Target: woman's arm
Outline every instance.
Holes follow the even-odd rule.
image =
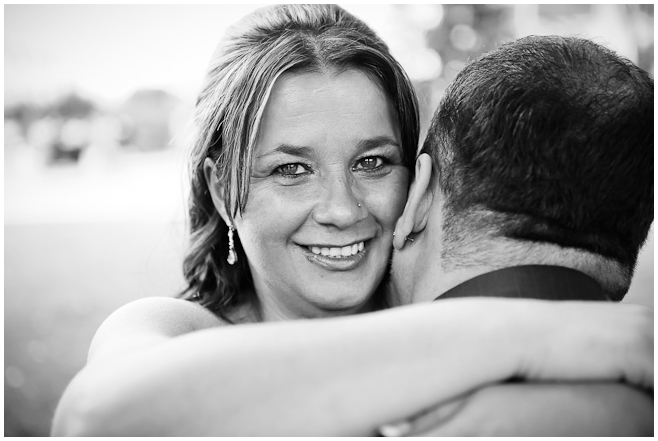
[[[95,338],[90,361],[66,390],[55,416],[53,435],[288,435],[373,435],[379,425],[405,418],[442,400],[457,396],[475,388],[515,376],[534,380],[625,379],[642,386],[653,386],[653,319],[650,310],[629,305],[497,299],[459,299],[404,307],[352,317],[216,327],[194,330],[212,323],[213,318],[193,304],[169,299],[149,299],[128,305],[107,320]],[[167,311],[154,314],[154,306],[165,301],[174,306]]]

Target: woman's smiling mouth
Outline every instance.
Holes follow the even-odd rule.
[[[366,255],[367,250],[366,245],[367,241],[362,241],[344,246],[300,246],[308,260],[324,269],[332,271],[347,271],[358,267],[361,263]]]
[[[334,258],[338,258],[349,257],[355,255],[359,252],[363,250],[365,246],[363,241],[356,243],[342,247],[324,247],[314,246],[308,247],[312,253],[316,255],[329,256]]]

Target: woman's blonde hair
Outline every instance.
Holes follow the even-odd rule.
[[[284,72],[337,71],[353,68],[365,73],[383,90],[396,113],[400,131],[405,165],[412,171],[419,136],[418,107],[412,84],[383,41],[363,22],[336,5],[287,5],[269,6],[253,12],[231,28],[219,44],[212,58],[203,88],[197,100],[194,119],[195,132],[189,159],[189,172],[191,187],[188,205],[190,236],[189,250],[182,264],[187,286],[180,296],[196,300],[221,317],[230,321],[227,315],[232,307],[247,302],[257,302],[246,258],[238,237],[234,241],[239,260],[236,265],[227,265],[226,260],[228,252],[228,228],[213,205],[204,174],[205,158],[214,160],[216,177],[223,186],[226,211],[231,219],[241,213],[247,203],[251,165],[260,121],[270,92],[277,78]]]

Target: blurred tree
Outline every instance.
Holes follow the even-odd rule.
[[[93,102],[87,99],[81,97],[75,93],[70,93],[56,102],[52,109],[57,115],[66,119],[69,118],[87,118],[91,116],[95,109]]]
[[[626,5],[629,11],[630,16],[637,25],[633,27],[637,36],[638,44],[638,66],[653,74],[654,70],[654,4],[642,4],[640,5]]]
[[[123,135],[122,145],[139,150],[147,151],[164,149],[169,146],[171,139],[171,119],[174,112],[181,102],[177,97],[163,90],[155,89],[146,89],[135,92],[121,107],[119,116],[125,128],[128,132]]]
[[[514,35],[512,16],[512,6],[505,5],[478,4],[474,5],[458,4],[460,5],[444,5],[444,17],[439,26],[429,31],[427,35],[427,44],[440,55],[444,65],[443,71],[441,76],[449,82],[469,59],[494,48],[501,42],[512,39]]]
[[[43,109],[36,105],[31,103],[22,102],[4,108],[4,117],[5,121],[9,120],[13,120],[18,123],[22,135],[26,136],[28,132],[28,129],[32,123],[38,119],[43,115],[44,111]]]

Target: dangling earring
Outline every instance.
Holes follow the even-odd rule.
[[[228,233],[229,251],[227,261],[229,265],[233,265],[237,260],[237,254],[235,250],[233,234],[234,230],[232,223],[231,225],[228,225],[229,230]]]

